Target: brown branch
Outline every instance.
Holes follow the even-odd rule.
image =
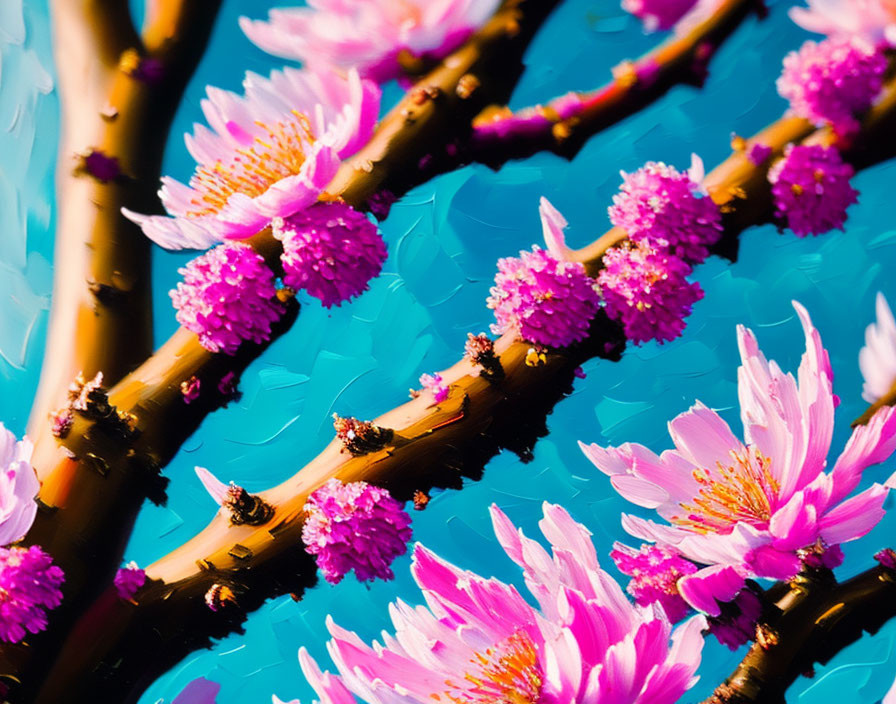
[[[32,409],[28,433],[35,442],[34,465],[44,482],[61,457],[50,431],[49,413],[65,405],[67,387],[80,371],[89,378],[101,370],[107,383],[115,383],[145,359],[152,349],[152,304],[150,286],[150,244],[137,227],[119,214],[122,205],[140,211],[158,209],[156,192],[167,133],[188,80],[204,49],[221,0],[170,0],[154,3],[145,42],[134,31],[125,0],[54,0],[52,13],[62,115],[57,181],[58,214],[53,303],[39,390]]]
[[[763,626],[765,646],[755,642],[738,667],[704,704],[785,704],[785,692],[800,677],[812,674],[815,663],[825,664],[844,648],[858,640],[865,632],[874,634],[889,620],[896,616],[896,572],[879,565],[839,585],[833,579],[817,580],[801,576],[795,580],[777,601],[778,610]]]
[[[726,0],[712,14],[685,34],[674,37],[635,61],[624,62],[614,70],[614,80],[603,88],[589,93],[570,93],[546,104],[513,112],[506,107],[492,105],[477,117],[469,158],[496,168],[512,159],[524,158],[542,151],[549,151],[570,159],[581,149],[590,137],[653,103],[678,84],[703,85],[709,62],[715,52],[752,11],[761,11],[762,3],[758,0]]]

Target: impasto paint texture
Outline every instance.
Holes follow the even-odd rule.
[[[718,50],[703,90],[681,85],[654,104],[591,139],[571,163],[546,153],[508,164],[496,172],[478,164],[437,178],[400,199],[379,227],[389,254],[370,289],[348,304],[326,308],[307,292],[298,293],[302,313],[291,332],[278,340],[242,374],[240,399],[208,417],[164,471],[171,479],[167,505],[144,504],[123,560],[145,567],[200,531],[216,511],[193,468],[198,464],[252,492],[284,481],[333,439],[333,414],[370,419],[403,402],[422,374],[444,369],[458,360],[469,332],[487,331],[494,317],[486,306],[497,260],[542,242],[539,198],[544,195],[570,223],[565,232],[567,245],[580,248],[610,227],[607,211],[620,184],[620,170],[630,174],[649,161],[661,161],[685,172],[697,152],[710,169],[730,154],[732,135],[750,135],[778,117],[788,104],[775,90],[783,56],[813,37],[788,19],[789,2],[771,0],[766,21],[752,17]],[[713,255],[693,269],[702,291],[681,338],[629,348],[619,363],[593,359],[547,420],[549,435],[538,441],[526,462],[507,450],[490,462],[481,481],[434,494],[423,512],[412,511],[414,539],[462,568],[522,586],[518,570],[494,539],[487,506],[494,502],[529,535],[537,535],[544,500],[561,505],[592,531],[603,568],[626,584],[609,555],[615,541],[632,543],[618,520],[623,511],[648,518],[652,512],[630,506],[578,449],[579,438],[605,446],[637,441],[658,452],[668,446],[666,422],[698,399],[719,412],[738,436],[736,324],[753,329],[766,355],[787,370],[796,369],[805,344],[791,299],[808,308],[829,352],[840,402],[832,445],[841,448],[849,436],[849,422],[866,410],[858,358],[879,290],[896,305],[896,226],[892,217],[895,162],[861,171],[851,182],[859,193],[842,230],[817,237],[796,237],[767,225],[746,230],[734,265]],[[21,438],[38,380],[52,286],[54,207],[53,181],[59,125],[47,0],[0,0],[0,419]],[[148,688],[139,703],[172,702],[191,681],[202,677],[220,685],[217,704],[315,698],[300,670],[296,652],[303,645],[320,664],[328,663],[326,614],[368,642],[390,627],[386,606],[396,598],[419,604],[409,550],[391,563],[395,581],[363,583],[349,577],[334,586],[321,579],[297,602],[283,595],[248,616],[245,629],[190,655]],[[621,9],[617,0],[565,0],[547,22],[526,53],[527,70],[510,103],[516,109],[568,92],[602,84],[614,66],[653,47],[662,35],[645,35],[640,21]],[[237,25],[240,16],[262,19],[281,1],[225,0],[208,49],[174,121],[162,172],[185,182],[195,168],[181,137],[203,118],[199,103],[209,83],[237,91],[245,69],[266,75],[283,64],[251,44]],[[896,665],[896,622],[892,621],[873,638],[865,637],[789,689],[788,701],[803,704],[866,704],[878,702],[891,686]],[[156,342],[165,340],[178,327],[167,294],[179,281],[177,270],[196,254],[153,250]],[[703,700],[745,655],[707,638],[697,683],[684,701]],[[837,576],[866,570],[872,554],[896,532],[896,513],[889,512],[871,533],[850,545]],[[893,462],[866,471],[862,486],[885,481],[893,471]],[[396,84],[385,84],[382,101],[390,107],[402,93]]]

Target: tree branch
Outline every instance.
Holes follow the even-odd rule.
[[[725,0],[711,15],[684,34],[674,37],[635,61],[624,62],[614,70],[614,80],[603,88],[589,93],[570,93],[545,104],[513,112],[506,107],[492,105],[475,118],[473,138],[469,153],[469,159],[497,168],[511,159],[525,158],[541,151],[549,151],[571,159],[593,135],[635,113],[654,102],[678,84],[703,85],[709,62],[715,52],[752,11],[759,11],[763,4],[757,0]]]
[[[81,371],[89,378],[102,371],[107,384],[116,382],[145,359],[152,349],[152,304],[150,286],[150,243],[135,225],[119,214],[122,205],[142,212],[159,208],[156,192],[167,133],[189,77],[203,52],[221,0],[170,0],[154,3],[145,44],[135,33],[125,0],[55,0],[51,6],[62,109],[62,134],[60,142],[57,181],[58,214],[53,303],[40,385],[29,422],[29,434],[36,444],[33,462],[43,482],[62,457],[50,430],[49,413],[65,405],[68,386]]]
[[[825,664],[844,648],[858,640],[865,633],[874,634],[889,620],[896,615],[896,572],[879,565],[839,585],[832,581],[820,581],[802,576],[795,579],[777,602],[780,611],[764,625],[764,644],[754,643],[739,666],[704,704],[785,704],[785,693],[797,678],[812,672],[816,663]]]

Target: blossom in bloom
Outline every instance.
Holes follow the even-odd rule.
[[[643,242],[657,249],[667,250],[678,257],[694,263],[702,262],[709,254],[707,247],[718,242],[722,230],[720,209],[708,195],[702,185],[704,165],[694,154],[692,169],[683,174],[661,162],[648,162],[645,166],[631,174],[622,173],[623,181],[621,192],[613,197],[613,204],[609,209],[610,220],[614,225],[623,229],[631,240],[637,243]]]
[[[230,242],[218,246],[195,258],[178,271],[184,278],[170,293],[179,323],[199,336],[200,344],[209,351],[234,354],[244,339],[259,343],[270,339],[271,325],[284,313],[284,308],[275,296],[274,276],[262,257],[246,244]]]
[[[627,339],[639,344],[655,339],[660,342],[673,340],[681,334],[685,326],[684,320],[691,312],[693,304],[704,297],[699,283],[689,283],[686,278],[691,272],[691,266],[681,259],[669,253],[653,249],[643,243],[633,247],[627,243],[609,249],[603,256],[604,267],[598,277],[608,316],[612,319],[622,321]]]
[[[836,399],[832,389],[833,376],[827,353],[804,307],[793,303],[803,326],[807,348],[795,378],[764,357],[751,330],[737,328],[742,365],[738,371],[738,386],[745,441],[739,441],[719,415],[700,403],[668,423],[675,448],[658,456],[638,443],[606,448],[579,444],[587,457],[610,478],[613,486],[623,497],[640,506],[656,510],[667,525],[629,515],[623,517],[623,527],[634,537],[673,546],[685,557],[705,567],[678,580],[679,591],[690,605],[715,617],[720,614],[719,602],[733,601],[748,578],[791,579],[802,569],[801,554],[816,554],[865,535],[882,517],[887,488],[877,484],[848,499],[866,467],[886,460],[896,447],[896,408],[881,409],[865,426],[858,426],[829,474],[824,472],[832,437]]]
[[[286,218],[313,204],[334,177],[341,160],[357,151],[370,137],[378,115],[380,92],[375,84],[363,80],[352,70],[346,78],[287,68],[272,73],[269,79],[249,72],[244,80],[245,96],[210,87],[201,105],[211,129],[197,124],[192,135],[186,136],[186,147],[198,164],[188,186],[166,176],[158,195],[171,217],[142,215],[123,208],[123,214],[141,226],[146,236],[167,249],[204,249],[227,238],[247,238],[270,224],[275,217]]]
[[[276,218],[273,222],[273,235],[284,244],[281,259],[284,271],[284,284],[295,290],[303,289],[323,303],[325,307],[337,306],[368,289],[368,283],[381,272],[387,254],[385,245],[376,225],[363,214],[345,204],[333,202],[316,204],[287,218]]]
[[[850,131],[858,125],[854,116],[868,109],[881,90],[888,62],[884,52],[861,38],[826,39],[820,42],[806,41],[800,49],[787,55],[783,63],[783,71],[777,82],[778,93],[790,102],[792,112],[816,124],[830,123],[840,130]]]
[[[641,19],[646,31],[666,30],[670,29],[688,12],[695,6],[697,0],[622,0],[621,6],[626,11]]]
[[[254,21],[246,17],[240,18],[240,25],[250,40],[266,52],[282,57],[300,61],[307,66],[322,66],[345,70],[357,68],[364,77],[381,82],[402,76],[400,57],[434,59],[442,58],[459,46],[472,32],[483,24],[498,6],[500,0],[402,0],[398,2],[383,2],[379,0],[311,0],[306,7],[281,8],[270,10],[268,21]]]
[[[885,38],[892,44],[895,38],[894,31],[896,24],[896,3],[892,0],[806,0],[808,7],[794,7],[789,10],[790,17],[798,25],[809,31],[834,37],[858,37],[875,44],[881,43]]]
[[[122,599],[129,600],[133,598],[141,587],[145,584],[146,579],[146,575],[144,570],[138,567],[136,562],[132,561],[125,566],[121,568],[117,571],[113,581],[118,594]]]
[[[370,647],[355,634],[327,621],[332,636],[328,647],[339,674],[323,673],[306,652],[300,651],[301,668],[324,704],[349,704],[356,696],[369,704],[427,704],[438,701],[472,704],[476,702],[626,704],[672,704],[697,681],[694,675],[702,656],[704,619],[699,615],[674,629],[660,608],[642,608],[631,603],[617,583],[599,565],[589,531],[559,506],[545,504],[541,530],[552,545],[553,556],[538,542],[523,535],[495,505],[491,510],[496,535],[509,557],[523,569],[527,586],[541,608],[535,609],[510,585],[455,567],[420,545],[416,547],[412,571],[427,604],[414,608],[399,600],[389,608],[395,631]]]
[[[501,258],[498,262],[498,271],[487,305],[495,311],[496,323],[491,326],[496,335],[512,331],[528,342],[555,347],[564,347],[586,338],[591,321],[595,316],[599,307],[599,295],[594,281],[587,274],[582,263],[565,260],[566,248],[562,231],[567,221],[543,198],[540,210],[548,251],[533,245],[532,251],[520,251],[520,257]]]
[[[34,521],[37,509],[36,497],[40,486],[37,476],[31,464],[33,445],[27,437],[20,441],[0,423],[0,545],[7,545],[18,541],[24,537]]]
[[[337,584],[352,569],[360,581],[370,581],[377,578],[386,580],[395,578],[390,566],[395,558],[405,553],[412,535],[410,527],[411,519],[401,503],[394,499],[387,490],[370,485],[363,481],[344,483],[334,478],[312,493],[304,506],[305,518],[302,535],[307,552],[315,556],[319,567],[328,583]]]
[[[635,599],[639,605],[646,606],[658,602],[670,621],[675,624],[686,616],[690,608],[679,593],[677,585],[679,579],[684,576],[696,572],[698,568],[693,562],[685,559],[673,548],[663,545],[643,544],[638,551],[621,543],[615,543],[614,548],[610,555],[621,572],[631,577],[627,590]]]
[[[59,588],[64,581],[63,571],[52,563],[52,558],[37,545],[26,548],[0,548],[0,642],[17,643],[25,638],[26,632],[37,633],[47,628],[46,610],[55,608],[61,603],[62,594]]]
[[[874,403],[891,391],[896,381],[896,322],[885,297],[882,293],[878,293],[876,299],[876,321],[866,328],[865,343],[859,354],[859,364],[864,379],[863,398],[870,403]]]
[[[854,171],[851,165],[844,163],[836,148],[817,145],[788,145],[784,157],[769,169],[768,179],[771,184],[776,217],[786,220],[788,226],[797,236],[818,235],[835,228],[842,229],[846,219],[846,209],[858,201],[858,192],[849,184]]]
[[[437,404],[442,402],[448,398],[450,391],[449,386],[443,383],[443,379],[440,374],[436,373],[432,375],[428,374],[421,375],[419,382],[423,387],[432,393],[435,403]]]

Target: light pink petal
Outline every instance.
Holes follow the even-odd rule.
[[[627,475],[616,475],[610,478],[612,486],[625,499],[636,505],[651,509],[655,509],[667,502],[670,498],[667,491],[653,483],[635,476]]]
[[[828,354],[822,344],[819,332],[813,325],[808,313],[802,305],[793,300],[793,304],[802,325],[806,341],[806,351],[801,360],[798,375],[801,415],[805,430],[806,448],[799,476],[796,480],[794,489],[798,490],[809,483],[823,470],[830,448],[834,425],[835,398],[832,390],[833,374]]]
[[[623,514],[620,520],[625,531],[634,537],[650,542],[659,542],[677,546],[685,539],[692,537],[690,532],[677,527],[664,525],[629,514]]]
[[[832,546],[860,538],[869,532],[885,515],[883,505],[888,492],[887,488],[878,484],[874,484],[868,489],[848,499],[826,513],[820,520],[820,528],[821,536],[827,545]]]
[[[733,601],[745,584],[745,579],[738,569],[730,565],[716,565],[701,569],[695,573],[681,578],[678,582],[678,590],[687,603],[694,608],[711,616],[718,616],[721,612],[718,602],[724,603]]]
[[[566,246],[564,230],[569,224],[561,213],[545,198],[541,196],[539,208],[543,231],[544,240],[548,251],[560,260],[570,260],[571,250]]]
[[[861,350],[859,356],[859,365],[864,379],[863,398],[870,403],[874,403],[889,392],[896,381],[896,321],[883,294],[879,292],[876,298],[876,321],[867,327],[865,335],[866,344]]]
[[[208,469],[196,465],[195,472],[200,481],[213,500],[220,506],[228,494],[229,485],[222,482],[213,475]]]
[[[564,508],[558,505],[544,502],[543,507],[544,518],[539,522],[539,526],[545,536],[550,542],[555,551],[563,550],[572,554],[577,561],[589,570],[598,570],[599,566],[590,531],[583,525],[575,521]]]
[[[784,551],[794,551],[814,543],[818,536],[818,507],[806,499],[804,492],[798,492],[791,497],[786,505],[776,511],[770,521],[769,530],[775,539],[773,544],[776,549]]]
[[[339,167],[339,161],[335,153],[322,145],[315,145],[301,169],[299,174],[283,179],[272,186],[261,196],[256,199],[258,211],[269,218],[286,217],[313,204],[335,175]]]
[[[121,211],[124,216],[139,226],[147,237],[161,247],[171,250],[192,249],[207,249],[221,241],[221,236],[214,228],[212,224],[213,220],[209,218],[171,218],[163,216],[151,216],[140,214],[122,207]]]
[[[672,635],[673,644],[665,663],[651,674],[636,704],[666,704],[676,701],[700,679],[695,674],[700,664],[704,642],[703,632],[708,626],[702,614],[691,618],[676,628]]]
[[[885,407],[878,410],[867,424],[855,428],[843,451],[837,460],[831,473],[833,481],[832,503],[836,503],[850,494],[860,481],[863,471],[868,467],[882,462],[889,458],[896,448],[896,407]]]
[[[743,452],[743,445],[733,434],[725,421],[715,412],[698,402],[690,409],[669,422],[669,432],[680,454],[697,467],[712,468],[720,461],[725,465],[730,458],[730,452]]]
[[[355,704],[356,700],[339,678],[327,672],[322,672],[317,664],[304,647],[299,650],[299,660],[302,671],[306,679],[320,699],[320,704]]]

